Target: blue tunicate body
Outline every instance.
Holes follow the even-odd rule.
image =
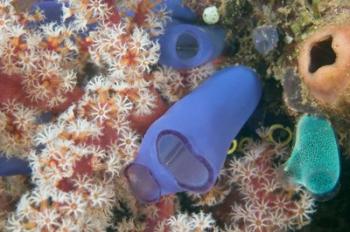
[[[329,121],[312,115],[303,115],[300,119],[297,125],[297,131],[295,144],[291,156],[286,163],[284,170],[292,182],[302,185],[312,193],[317,196],[329,195],[331,192],[336,190],[340,174],[340,156],[334,131]]]
[[[31,172],[31,170],[28,164],[28,162],[18,158],[10,157],[12,158],[7,158],[4,154],[0,153],[0,176],[4,176],[21,175],[29,175]]]
[[[53,116],[52,112],[48,112],[50,111],[46,112],[45,112],[41,114],[38,117],[37,115],[36,122],[36,123],[41,124],[49,123],[52,120]]]
[[[53,0],[44,0],[46,1],[41,1],[33,5],[32,9],[32,13],[33,12],[38,9],[42,11],[44,14],[45,18],[44,23],[57,22],[57,23],[61,22],[61,19],[63,15],[62,7],[61,3],[59,3]]]
[[[33,5],[31,9],[31,13],[34,13],[36,9],[37,10],[41,10],[46,18],[44,20],[37,23],[31,24],[32,27],[49,23],[55,23],[59,25],[63,23],[67,26],[74,21],[74,16],[71,17],[67,19],[63,22],[63,11],[62,7],[64,3],[60,3],[54,0],[45,0],[43,1],[39,1]],[[87,25],[87,30],[85,31],[80,32],[81,37],[82,36],[87,36],[89,31],[95,30],[97,26],[97,24],[96,23],[92,23]]]
[[[224,48],[225,32],[223,28],[216,26],[200,26],[188,24],[173,20],[173,22],[168,24],[164,34],[159,37],[160,51],[160,57],[159,62],[160,64],[172,67],[176,69],[190,69],[202,65],[215,59],[221,54]]]
[[[232,140],[237,134],[253,112],[261,98],[261,82],[252,70],[243,66],[238,66],[221,70],[215,74],[191,93],[173,105],[164,115],[151,125],[144,137],[137,157],[134,162],[127,167],[125,172],[132,190],[141,201],[148,202],[157,201],[160,196],[183,191],[207,192],[215,182],[226,157],[227,151]]]
[[[164,0],[157,6],[161,7],[165,6],[168,11],[170,12],[170,16],[174,19],[191,22],[196,20],[196,14],[189,8],[184,6],[181,0]]]
[[[277,27],[268,25],[270,26],[261,26],[254,29],[252,33],[252,37],[254,44],[255,49],[262,55],[266,55],[271,52],[271,51],[277,47],[279,40],[279,36],[278,32]]]

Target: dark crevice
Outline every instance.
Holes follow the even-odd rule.
[[[332,48],[332,41],[333,39],[330,35],[329,37],[322,41],[315,43],[311,49],[310,55],[310,59],[309,72],[312,73],[316,72],[318,69],[322,67],[327,65],[331,65],[335,63],[336,57],[336,55]]]

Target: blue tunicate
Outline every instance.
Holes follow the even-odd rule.
[[[261,26],[254,29],[252,33],[252,37],[254,44],[255,49],[262,55],[266,55],[270,52],[277,47],[279,40],[279,36],[278,31],[276,26],[266,25],[268,26]]]
[[[216,73],[192,92],[176,103],[161,117],[151,125],[144,137],[137,158],[126,169],[125,174],[132,190],[138,199],[144,202],[150,202],[157,201],[161,196],[183,191],[204,192],[209,190],[215,182],[222,167],[232,140],[238,133],[255,109],[261,97],[261,83],[255,72],[245,66],[237,66],[224,69]]]
[[[61,22],[61,19],[63,15],[62,7],[61,3],[51,0],[46,0],[37,3],[33,5],[32,9],[32,13],[33,12],[38,9],[41,10],[44,14],[45,18],[44,23],[57,22]]]
[[[286,163],[284,169],[289,179],[293,183],[302,185],[314,195],[320,197],[327,195],[337,190],[338,182],[340,174],[340,154],[338,148],[336,137],[331,124],[328,120],[318,117],[310,115],[304,115],[299,120],[297,125],[296,140],[291,156]]]
[[[64,3],[60,3],[54,0],[45,0],[43,1],[39,1],[33,5],[31,9],[31,13],[33,13],[37,10],[41,10],[46,18],[44,20],[36,23],[31,23],[30,26],[33,27],[49,23],[57,23],[58,25],[62,24],[63,16],[63,11],[62,7]],[[96,23],[92,23],[87,25],[87,31],[84,31],[80,32],[81,37],[82,36],[88,36],[88,32],[96,29],[97,25]],[[74,16],[70,16],[72,17],[65,19],[64,24],[67,26],[74,21]]]
[[[54,115],[50,112],[45,112],[43,113],[38,116],[37,115],[36,122],[39,124],[43,124],[48,123],[52,120],[53,116]]]
[[[222,27],[214,26],[200,26],[189,24],[185,24],[174,20],[173,22],[167,25],[164,35],[159,36],[160,52],[160,56],[159,63],[163,65],[170,66],[177,69],[190,69],[204,64],[211,61],[219,56],[224,48],[225,32]]]
[[[29,175],[31,172],[31,170],[27,161],[17,158],[14,157],[8,158],[2,153],[0,151],[0,176],[4,176],[21,175]]]
[[[160,7],[165,6],[168,11],[170,12],[170,16],[174,19],[185,21],[193,22],[196,18],[197,17],[194,11],[193,11],[189,8],[183,5],[182,1],[180,0],[162,0],[160,4],[157,6]]]

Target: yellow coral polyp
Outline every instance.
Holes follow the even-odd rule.
[[[45,44],[45,48],[46,47],[52,50],[57,50],[59,49],[63,39],[59,37],[48,37],[47,39],[47,43]]]
[[[22,225],[25,230],[30,230],[28,231],[35,229],[37,226],[37,224],[33,222],[26,222],[28,223],[23,223]]]
[[[43,80],[41,84],[42,84],[42,86],[46,88],[49,92],[54,93],[59,87],[61,83],[60,78],[56,75],[51,75],[49,76]]]
[[[241,152],[245,150],[246,146],[253,142],[253,140],[251,138],[247,137],[243,137],[243,138],[239,140],[238,146],[237,150]]]
[[[21,38],[19,37],[13,37],[10,42],[10,43],[15,49],[19,50],[23,50],[27,49],[27,44],[23,42]]]
[[[269,129],[268,136],[268,140],[273,143],[276,144],[280,144],[278,145],[284,146],[290,143],[293,137],[293,134],[290,128],[288,127],[286,127],[280,124],[273,124]],[[277,131],[277,130],[281,130],[287,133],[288,135],[288,136],[285,140],[281,141],[276,141],[273,135],[273,133]]]
[[[35,21],[41,21],[45,19],[45,17],[40,10],[36,10],[34,13],[33,18]]]
[[[138,55],[137,53],[132,51],[128,51],[123,57],[122,59],[122,63],[123,63],[129,66],[133,66],[133,65],[137,64],[136,58],[137,60]]]
[[[231,144],[231,146],[227,153],[229,154],[227,155],[231,155],[237,150],[238,146],[238,143],[236,139],[234,139]]]

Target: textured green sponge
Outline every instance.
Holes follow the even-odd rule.
[[[286,163],[284,169],[287,174],[294,183],[303,185],[312,193],[316,195],[321,196],[331,193],[336,189],[340,173],[340,157],[335,134],[329,121],[315,116],[307,115],[303,115],[300,119],[297,125],[297,131],[295,144],[291,156]]]

